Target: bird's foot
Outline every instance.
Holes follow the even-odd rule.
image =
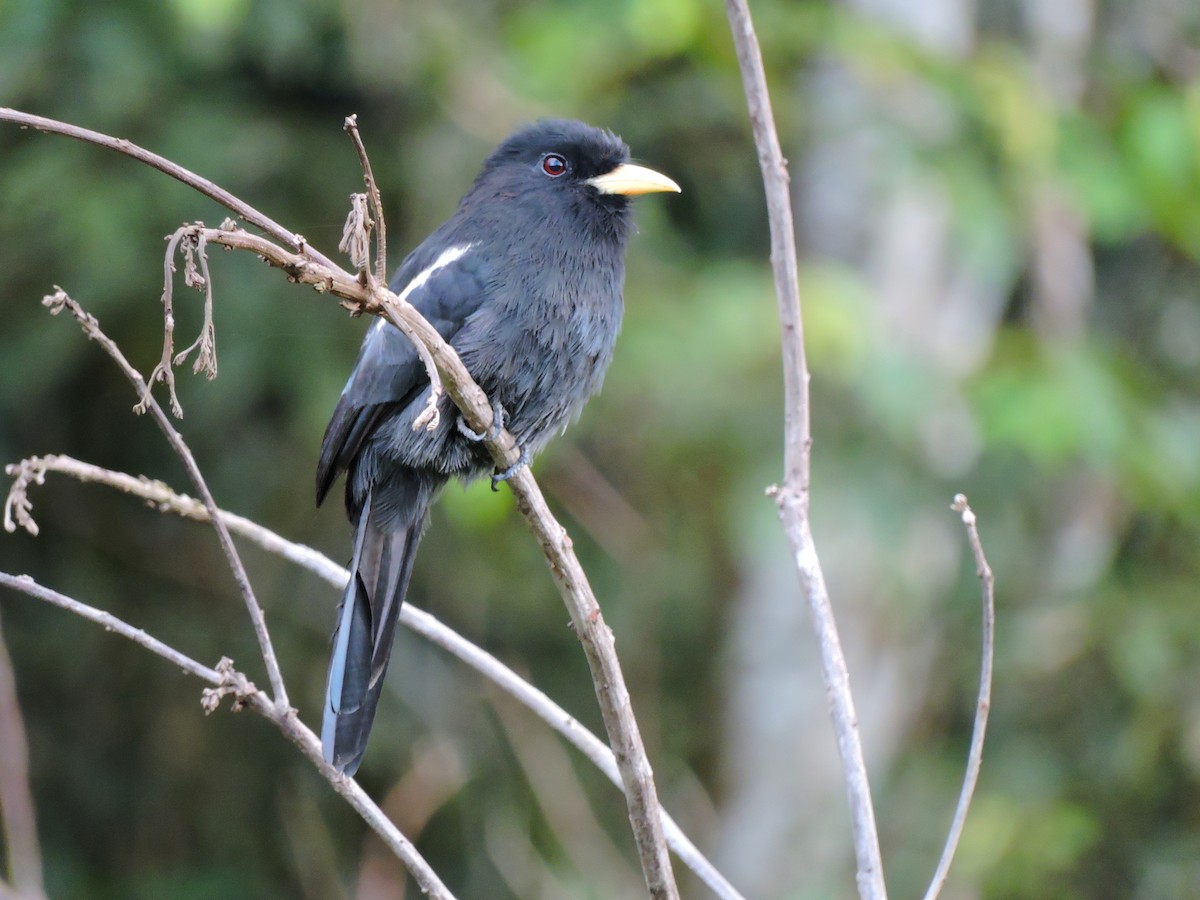
[[[514,464],[503,470],[497,470],[491,477],[491,490],[496,493],[499,489],[499,484],[508,480],[522,467],[529,465],[530,459],[528,451],[522,448],[519,459]]]
[[[460,413],[457,423],[457,429],[461,435],[474,442],[481,442],[485,440],[496,440],[504,428],[506,420],[506,412],[498,399],[493,396],[492,401],[493,420],[487,431],[481,432],[476,432],[468,426],[465,420]]]

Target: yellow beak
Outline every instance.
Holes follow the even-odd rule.
[[[586,180],[602,193],[632,196],[658,192],[681,192],[678,184],[668,177],[654,170],[629,163],[625,163],[608,173]]]

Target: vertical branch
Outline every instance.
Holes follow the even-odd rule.
[[[973,554],[982,589],[982,646],[980,682],[973,731],[964,780],[945,846],[937,868],[925,896],[925,900],[936,900],[945,882],[963,830],[967,814],[979,776],[990,705],[994,650],[994,576],[984,553],[977,526],[977,519],[964,494],[957,494],[951,508],[960,514]]]
[[[27,740],[17,696],[15,678],[11,660],[0,629],[0,817],[4,842],[8,851],[8,869],[12,887],[21,900],[33,900],[44,897],[42,861],[37,832],[35,810],[29,780]]]
[[[787,167],[778,139],[762,59],[747,0],[726,0],[726,8],[740,67],[766,195],[771,239],[771,255],[781,327],[785,396],[785,459],[783,484],[770,489],[791,547],[819,643],[823,675],[844,773],[852,819],[857,868],[857,886],[861,898],[886,898],[876,823],[848,673],[828,593],[809,523],[809,493],[811,440],[808,384],[798,283],[798,269]]]
[[[742,76],[748,111],[765,189],[771,244],[770,256],[774,275],[782,337],[782,355],[784,390],[784,482],[801,491],[806,511],[809,483],[811,439],[808,388],[810,376],[807,369],[798,280],[798,267],[790,193],[790,177],[777,135],[760,49],[746,0],[726,0],[726,6]]]

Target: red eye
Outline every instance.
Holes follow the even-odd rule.
[[[568,168],[566,160],[561,156],[557,154],[547,154],[542,161],[541,166],[544,173],[551,177],[558,177],[564,174]]]

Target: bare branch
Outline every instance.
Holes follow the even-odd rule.
[[[424,893],[438,900],[453,900],[453,896],[413,846],[353,779],[346,778],[323,761],[320,742],[316,735],[299,721],[293,710],[276,702],[246,679],[228,659],[222,659],[215,669],[207,667],[139,629],[112,615],[42,586],[28,576],[16,576],[0,571],[0,585],[68,610],[142,646],[211,685],[211,689],[204,692],[202,702],[206,712],[212,712],[221,698],[227,695],[235,696],[234,711],[247,706],[276,725],[318,769],[324,778],[342,795],[406,866]]]
[[[325,265],[334,266],[332,261],[308,245],[302,236],[291,232],[219,186],[177,164],[128,141],[52,119],[22,112],[15,109],[0,107],[0,121],[9,121],[26,128],[32,128],[45,133],[56,134],[100,146],[133,158],[174,178],[225,207],[242,219],[296,250]]]
[[[787,169],[778,138],[762,58],[747,0],[726,0],[726,8],[738,59],[765,190],[771,238],[771,255],[781,327],[785,396],[784,419],[784,482],[768,491],[777,504],[783,527],[789,540],[818,641],[824,681],[846,782],[853,829],[857,869],[856,880],[860,897],[882,900],[886,895],[876,822],[847,668],[828,593],[809,523],[809,489],[811,448],[809,374],[806,364],[798,282],[798,266]]]
[[[15,576],[8,573],[0,572],[0,585],[59,607],[96,624],[108,631],[126,638],[168,661],[186,673],[218,686],[222,683],[222,676],[215,669],[205,666],[145,632],[104,611],[83,603],[40,584],[28,575]]]
[[[961,516],[974,557],[977,574],[982,584],[982,645],[980,681],[972,737],[964,780],[947,839],[935,873],[925,896],[925,900],[936,900],[944,886],[965,825],[967,815],[980,772],[990,704],[994,654],[994,576],[986,558],[978,531],[976,517],[964,494],[957,494],[950,507]]]
[[[649,812],[659,807],[651,766],[645,754],[639,729],[632,711],[631,700],[620,669],[612,631],[605,622],[591,587],[575,554],[570,537],[551,515],[541,492],[528,467],[521,467],[513,477],[518,508],[528,520],[537,523],[536,536],[550,566],[551,574],[568,606],[573,628],[583,647],[591,672],[607,733],[624,783],[631,823],[651,895],[655,898],[677,897],[678,893],[670,866],[660,816]]]
[[[447,651],[538,715],[545,723],[593,763],[620,790],[623,780],[612,751],[568,712],[494,656],[485,651],[425,611],[406,601],[400,612],[400,621],[409,629]],[[29,483],[41,484],[48,472],[64,474],[83,482],[104,484],[145,500],[156,509],[200,522],[209,522],[208,511],[198,500],[174,492],[163,482],[112,471],[59,454],[32,458],[7,466],[8,473]],[[231,532],[311,572],[341,592],[349,576],[347,569],[310,547],[295,543],[242,516],[220,509],[219,515]],[[665,809],[660,808],[666,837],[672,850],[720,900],[743,900],[737,891],[691,841]],[[17,492],[15,481],[10,497]]]
[[[25,900],[44,898],[42,859],[37,831],[35,808],[30,785],[28,744],[17,693],[12,663],[0,629],[0,817],[3,827],[2,833],[8,853],[8,869],[14,893]]]
[[[368,195],[374,215],[374,223],[376,239],[376,254],[374,278],[381,284],[387,283],[386,245],[386,227],[380,192],[374,177],[369,158],[358,128],[357,115],[353,114],[347,117],[344,123],[344,130],[350,135],[359,158]],[[364,265],[363,269],[369,271]]]
[[[65,308],[74,316],[88,338],[97,342],[118,365],[142,398],[140,405],[150,412],[176,454],[183,463],[205,506],[209,511],[214,529],[250,616],[271,684],[275,702],[283,709],[289,706],[286,690],[261,607],[258,603],[243,564],[226,527],[217,514],[217,507],[191,451],[151,393],[148,385],[129,363],[116,345],[100,328],[98,322],[60,288],[56,288],[56,293],[43,298],[43,303],[55,316]]]

